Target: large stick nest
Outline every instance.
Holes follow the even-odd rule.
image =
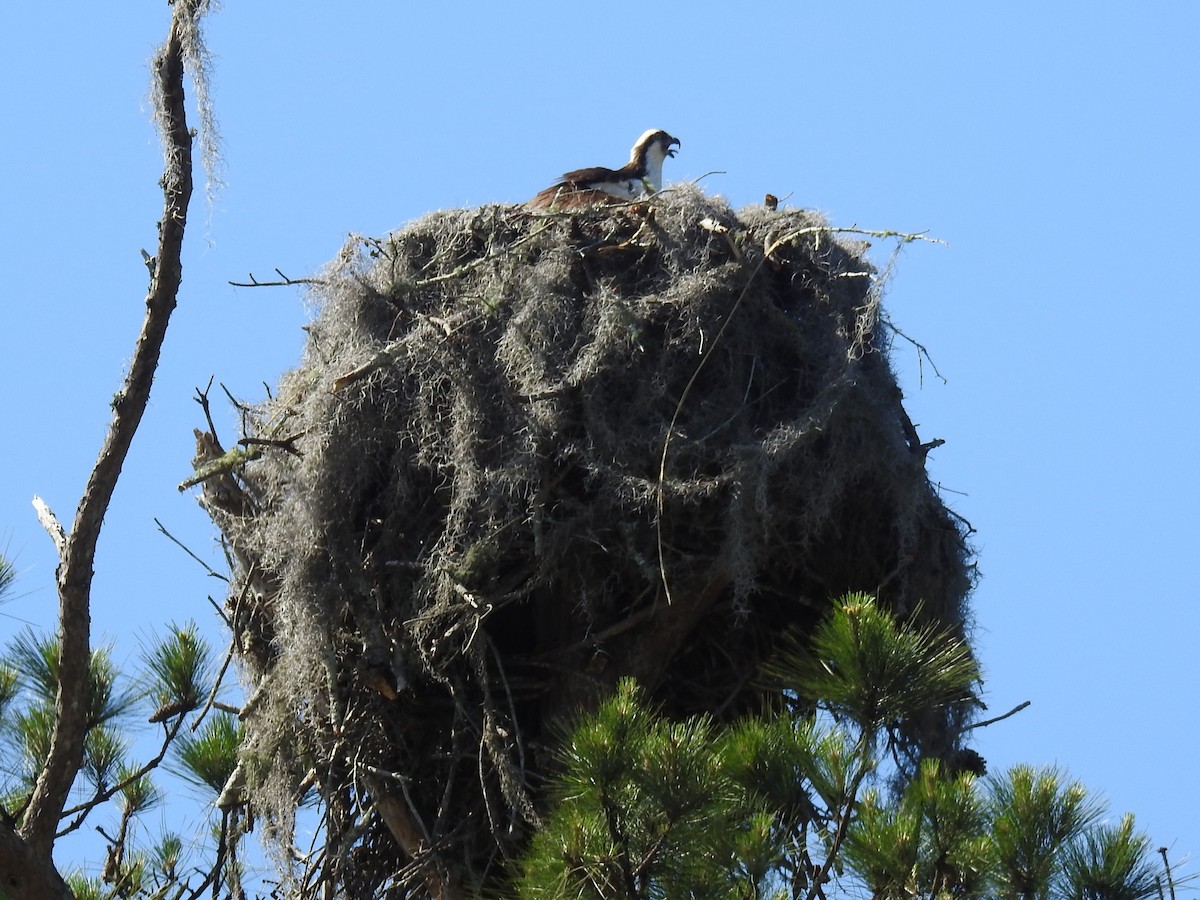
[[[756,669],[788,625],[806,629],[846,590],[870,590],[893,609],[962,630],[970,569],[963,527],[938,499],[925,476],[924,455],[888,363],[875,276],[859,245],[843,243],[814,213],[753,207],[737,212],[693,189],[676,189],[646,205],[547,216],[504,205],[434,213],[383,240],[353,239],[312,290],[319,307],[303,362],[248,419],[249,436],[277,442],[234,474],[207,479],[204,499],[242,569],[229,600],[246,672],[257,687],[247,722],[251,748],[245,759],[257,803],[287,839],[296,798],[311,784],[319,795],[328,846],[298,882],[330,878],[352,896],[469,890],[521,843],[540,814],[551,722],[585,706],[623,675],[635,675],[671,712],[732,716],[754,707]],[[936,749],[945,727],[909,734],[914,746]]]

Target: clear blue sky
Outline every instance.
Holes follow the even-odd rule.
[[[895,360],[923,439],[945,438],[929,464],[949,503],[975,525],[983,578],[974,598],[977,643],[993,713],[1029,698],[1032,708],[978,734],[978,746],[995,770],[1019,761],[1062,764],[1181,857],[1200,854],[1197,691],[1200,365],[1187,344],[1200,330],[1194,243],[1200,196],[1200,4],[1186,3],[708,3],[328,3],[229,2],[208,21],[227,185],[208,208],[198,193],[185,255],[185,280],[159,379],[100,542],[94,598],[96,633],[115,640],[117,659],[135,664],[140,641],[174,621],[213,618],[205,597],[222,589],[155,531],[154,516],[217,565],[212,531],[191,497],[174,489],[187,474],[200,412],[190,395],[213,374],[241,398],[254,399],[299,357],[308,310],[294,289],[235,290],[227,280],[311,273],[335,254],[348,232],[379,235],[435,208],[524,200],[570,167],[622,163],[634,137],[657,126],[683,139],[666,180],[696,179],[740,207],[770,192],[845,225],[931,232],[950,246],[913,246],[902,257],[887,300],[894,323],[927,346],[949,384],[918,376],[914,351],[898,343]],[[108,403],[132,351],[148,276],[138,250],[154,248],[162,161],[147,109],[148,59],[166,32],[167,4],[6,4],[0,10],[0,170],[5,178],[0,230],[4,327],[0,329],[0,544],[17,557],[20,596],[0,611],[0,642],[25,621],[52,628],[54,555],[28,501],[37,492],[69,523],[108,420]]]

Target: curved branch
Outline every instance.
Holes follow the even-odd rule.
[[[182,276],[181,251],[192,188],[191,136],[186,122],[183,83],[185,51],[198,5],[183,1],[175,3],[169,37],[152,62],[158,104],[157,117],[166,148],[166,163],[163,178],[164,210],[146,303],[146,315],[125,383],[112,401],[113,418],[60,555],[58,571],[60,667],[55,708],[55,725],[48,757],[35,785],[19,831],[33,859],[51,867],[51,851],[67,796],[81,765],[87,720],[87,683],[90,654],[90,593],[95,553],[100,530],[130,446],[145,410]]]

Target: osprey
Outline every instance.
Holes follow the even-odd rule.
[[[629,162],[617,170],[601,167],[584,168],[565,173],[558,183],[538,193],[528,204],[535,208],[554,209],[589,206],[620,200],[630,200],[660,190],[663,165],[666,156],[674,157],[676,151],[671,147],[682,145],[678,139],[661,130],[651,129],[642,134],[632,148]]]

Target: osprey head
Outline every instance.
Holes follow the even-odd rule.
[[[674,157],[676,152],[672,147],[681,145],[680,140],[659,129],[649,129],[641,135],[632,149],[629,166],[638,172],[640,178],[649,193],[661,188],[662,166],[666,157]]]
[[[630,162],[636,164],[645,158],[648,154],[656,152],[663,157],[667,156],[674,157],[676,153],[672,146],[681,146],[680,140],[660,129],[649,129],[642,134],[635,143],[631,152]]]

